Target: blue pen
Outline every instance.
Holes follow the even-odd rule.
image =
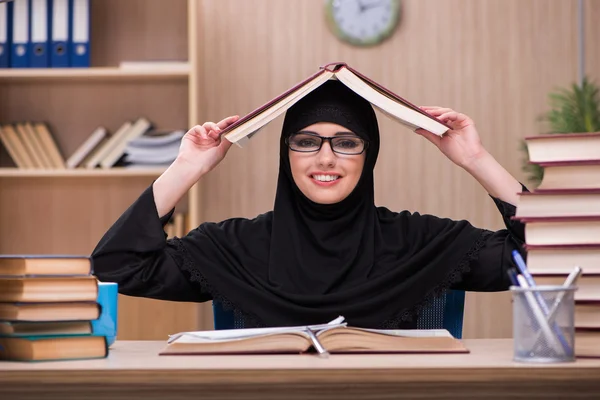
[[[535,282],[532,276],[529,272],[523,259],[519,252],[517,250],[513,250],[512,253],[513,258],[518,268],[526,282],[532,288],[536,286]],[[553,323],[554,330],[566,353],[567,354],[571,354],[572,352],[571,346],[569,345],[561,331],[559,326],[555,323]],[[543,312],[545,316],[549,316],[550,311],[546,303],[541,295],[538,291],[532,291]]]
[[[512,284],[514,286],[518,287],[519,285],[517,277],[517,273],[515,269],[513,268],[511,268],[507,270],[507,273]]]

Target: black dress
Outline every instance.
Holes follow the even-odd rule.
[[[202,265],[192,272],[182,266],[186,263],[194,260],[187,260],[177,244],[177,240],[167,240],[163,228],[172,215],[174,210],[159,219],[154,201],[151,185],[141,195],[120,217],[102,237],[92,254],[95,275],[102,281],[119,283],[119,293],[127,295],[172,301],[193,302],[203,302],[212,300],[214,296],[210,291],[210,285],[201,277]],[[474,243],[472,251],[477,252],[472,259],[469,272],[465,273],[460,282],[455,284],[450,288],[467,291],[490,292],[507,290],[510,285],[506,270],[514,265],[511,256],[512,249],[521,249],[524,239],[524,224],[510,218],[515,215],[515,206],[492,197],[503,218],[506,228],[498,231],[484,231],[479,243]],[[396,327],[405,328],[414,326],[416,322],[407,324],[399,321]]]

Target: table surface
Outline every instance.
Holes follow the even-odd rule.
[[[106,391],[112,384],[116,388],[150,385],[158,390],[170,387],[170,393],[176,398],[173,387],[187,388],[191,391],[205,389],[207,393],[221,393],[216,388],[223,390],[252,387],[268,390],[291,390],[309,386],[318,399],[318,387],[338,388],[363,386],[372,390],[397,390],[401,387],[423,390],[423,384],[430,383],[441,391],[448,383],[458,388],[493,391],[506,389],[508,384],[513,388],[520,388],[530,393],[560,394],[560,388],[577,387],[585,393],[600,395],[600,359],[578,359],[574,362],[546,364],[519,363],[512,360],[512,339],[467,339],[463,341],[471,353],[464,354],[333,354],[325,359],[313,354],[283,355],[213,355],[193,356],[157,355],[167,344],[161,341],[116,341],[106,359],[31,363],[15,362],[0,362],[0,388],[24,388],[44,390],[72,386],[79,389],[101,385]],[[263,397],[267,398],[267,392],[263,392]]]

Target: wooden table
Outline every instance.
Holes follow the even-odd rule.
[[[323,399],[462,398],[504,399],[509,398],[534,399],[561,399],[600,398],[600,359],[580,359],[573,363],[532,365],[512,362],[512,341],[508,339],[465,340],[466,346],[471,350],[471,354],[367,355],[332,355],[326,360],[314,355],[217,356],[157,356],[166,343],[151,341],[116,341],[108,358],[99,360],[31,363],[0,362],[0,400],[41,398],[48,399],[68,398],[103,399],[181,399],[185,398],[220,399]]]

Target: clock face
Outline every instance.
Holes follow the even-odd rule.
[[[400,5],[400,0],[326,0],[326,9],[328,22],[330,27],[339,38],[347,42],[358,45],[373,45],[379,43],[392,34],[398,22]]]

